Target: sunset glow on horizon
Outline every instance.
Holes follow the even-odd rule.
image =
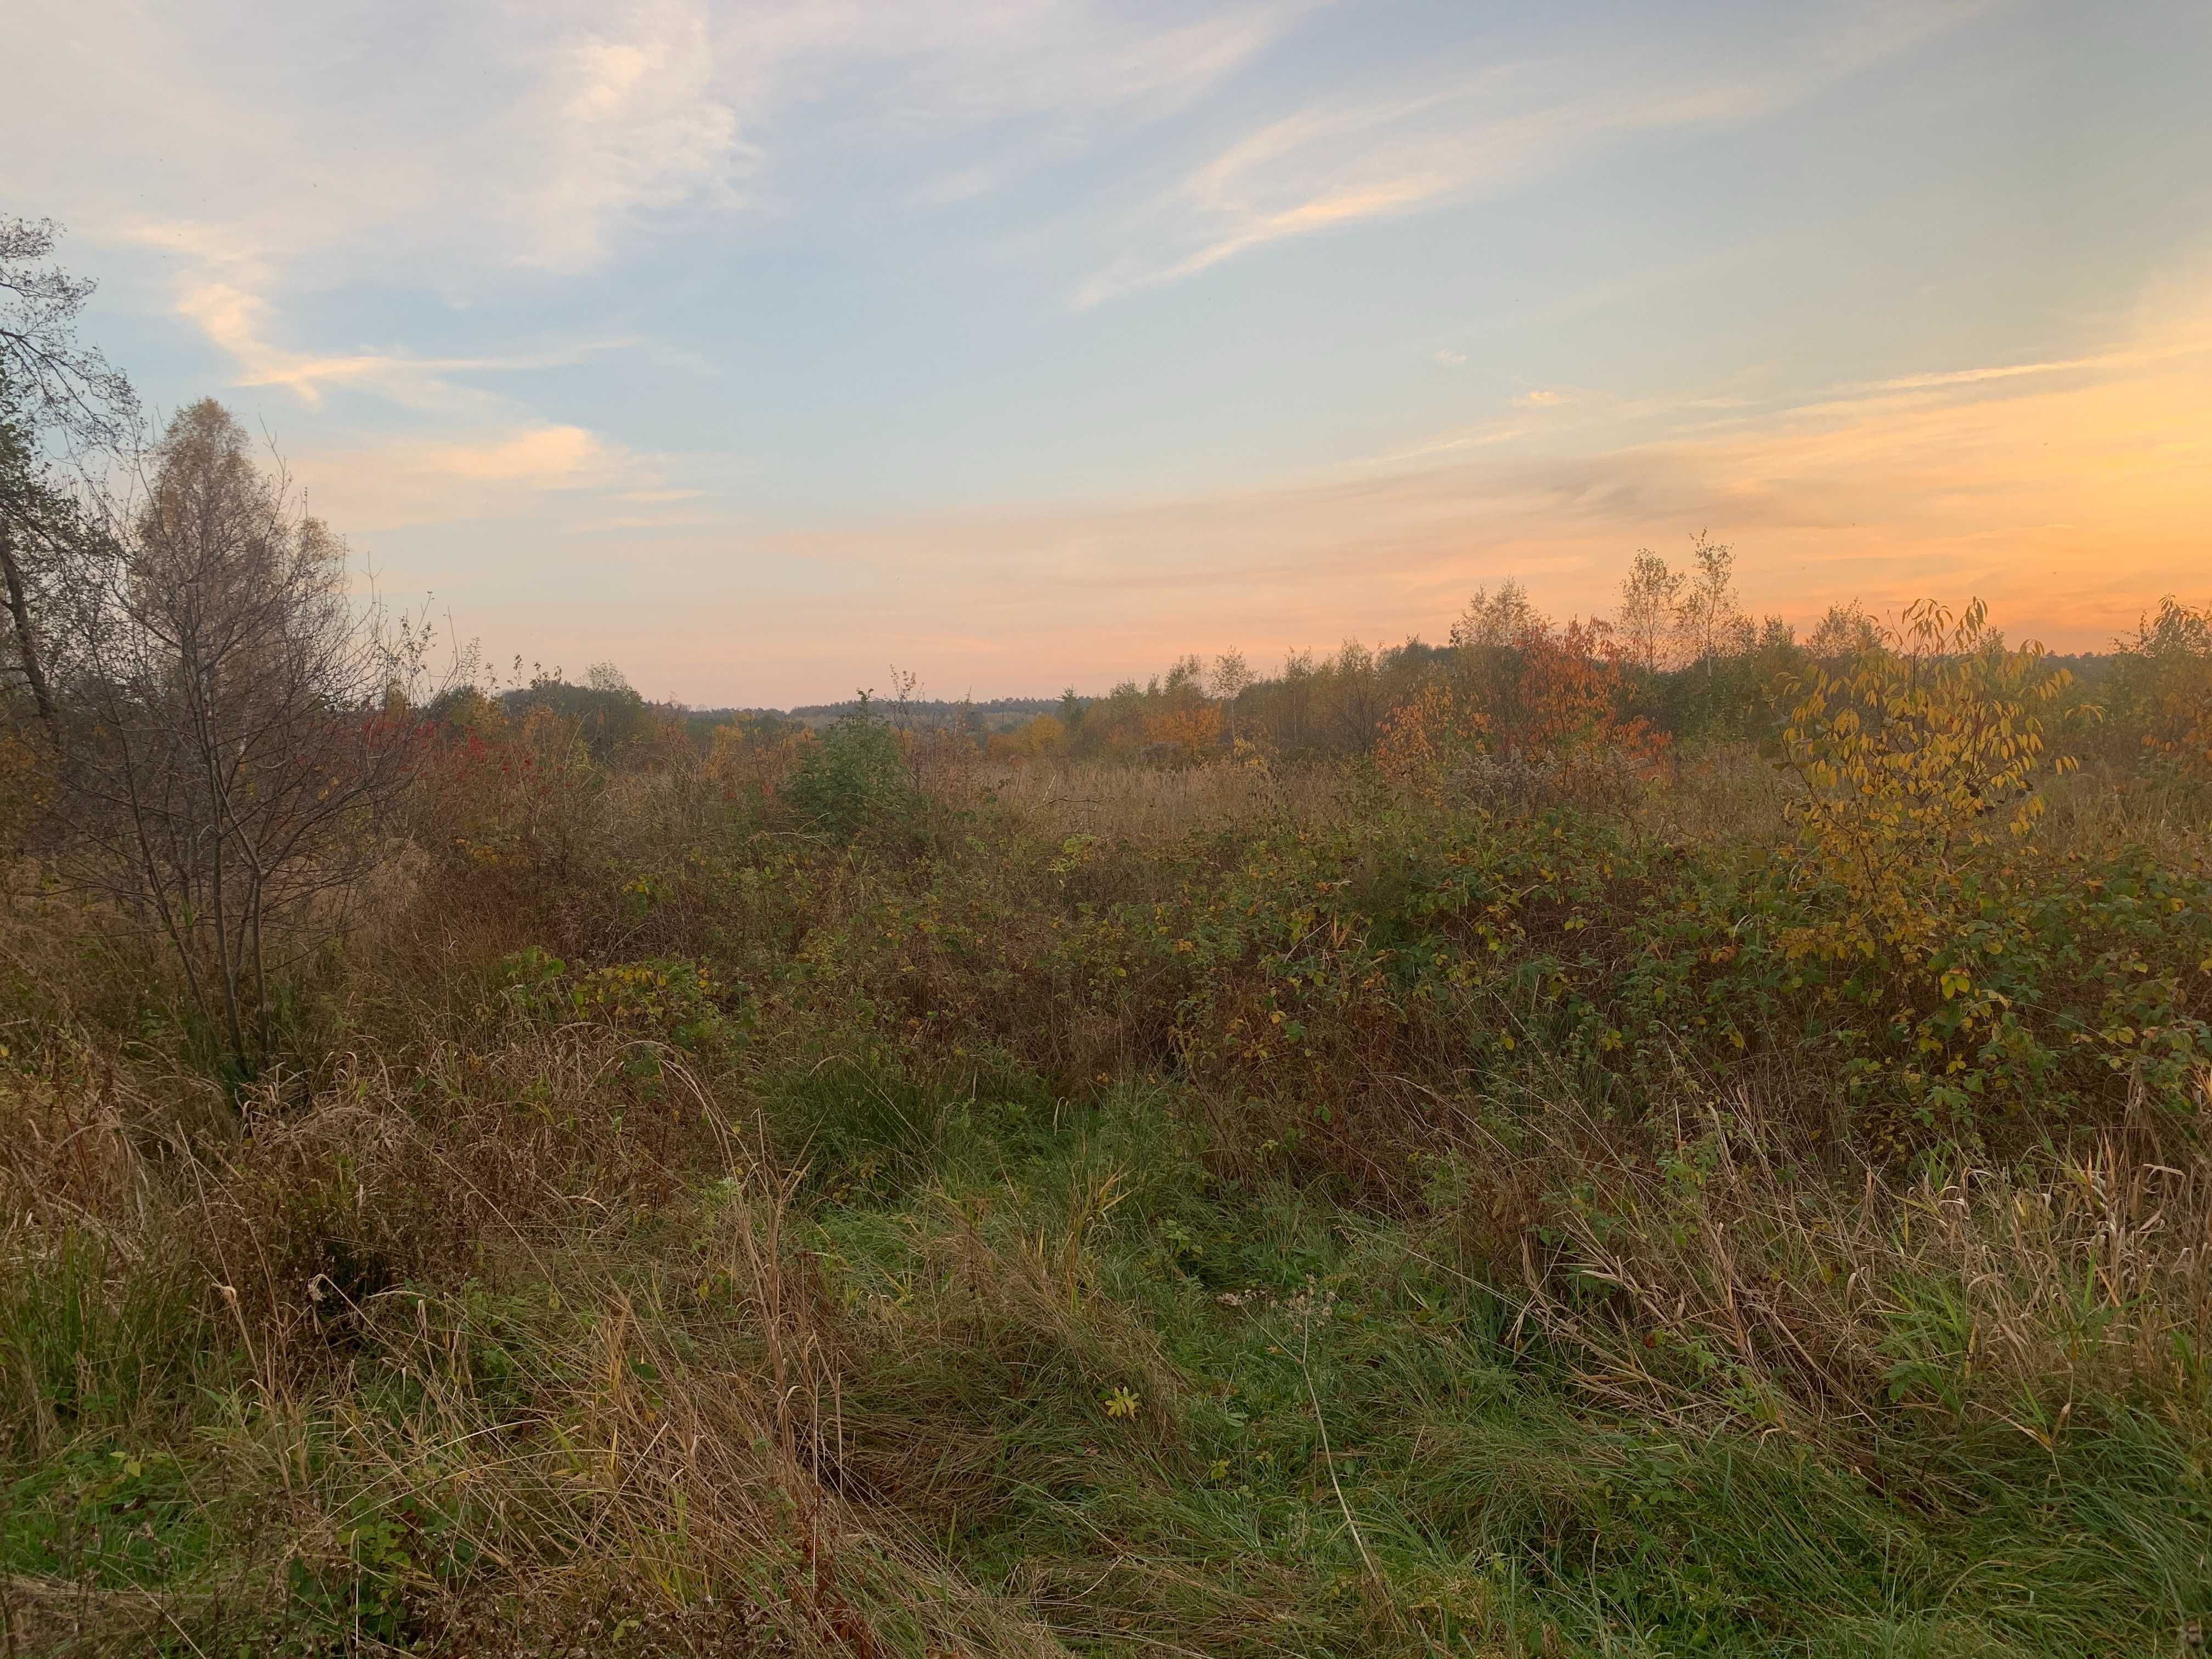
[[[1748,608],[1805,626],[1832,604],[1985,599],[1998,626],[2063,650],[2101,648],[2166,593],[2212,599],[2212,9],[1951,3],[1780,8],[1468,7],[1263,0],[1206,6],[646,3],[276,13],[98,0],[16,27],[45,72],[0,118],[14,167],[3,209],[64,223],[64,264],[103,283],[84,325],[161,410],[214,394],[274,441],[299,484],[398,600],[430,603],[495,660],[616,661],[646,695],[708,706],[816,702],[911,668],[929,696],[1085,692],[1231,646],[1269,665],[1288,649],[1443,636],[1471,592],[1515,576],[1554,615],[1605,613],[1638,547],[1679,554],[1699,532],[1733,545]]]

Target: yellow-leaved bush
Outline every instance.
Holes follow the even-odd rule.
[[[2051,750],[2051,724],[2073,677],[2035,642],[2012,648],[1987,627],[1985,606],[1978,599],[1956,616],[1934,602],[1920,602],[1835,673],[1816,666],[1789,686],[1794,702],[1778,739],[1780,762],[1802,788],[1789,807],[1809,872],[1839,889],[1848,901],[1832,923],[1800,930],[1797,949],[1834,957],[1900,951],[1909,962],[1923,955],[1943,930],[1964,868],[1992,844],[2024,842],[2044,811],[2040,779],[2074,769],[2073,758]]]
[[[1777,743],[1778,763],[1800,787],[1789,806],[1797,840],[1787,875],[1796,913],[1775,940],[1822,1001],[1862,1011],[1847,1076],[1870,1116],[1863,1121],[1876,1145],[1895,1137],[1909,1117],[1958,1129],[1989,1113],[2041,1107],[2068,1115],[2084,1105],[2086,1079],[2100,1070],[2132,1075],[2135,1087],[2169,1097],[2201,1055],[2202,1027],[2173,974],[2155,967],[2145,930],[2160,931],[2161,884],[2122,862],[2106,877],[2082,871],[2079,890],[2030,842],[2045,808],[2040,786],[2075,763],[2052,747],[2056,726],[2070,715],[2094,717],[2095,708],[2068,706],[2073,676],[2033,642],[2013,648],[1990,629],[1978,600],[1956,616],[1931,602],[1917,605],[1834,672],[1816,667],[1788,687],[1793,702]]]

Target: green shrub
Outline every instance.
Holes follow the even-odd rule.
[[[742,1040],[743,1021],[731,1015],[739,999],[705,963],[686,957],[659,957],[572,971],[568,963],[534,945],[502,960],[499,995],[507,1006],[538,1023],[556,1023],[570,1019],[591,1019],[621,1030],[664,1040],[692,1052],[714,1052]]]
[[[787,1012],[830,1006],[884,1038],[953,1057],[1000,1050],[1077,1087],[1128,1064],[1297,1107],[1302,1133],[1345,1133],[1341,1117],[1390,1079],[1517,1094],[1571,1087],[1618,1115],[1641,1114],[1691,1076],[1719,1077],[1743,1066],[1796,1071],[1856,1111],[1875,1151],[1895,1152],[1941,1135],[2019,1146],[2073,1127],[2116,1122],[2137,1099],[2188,1113],[2212,1042],[2202,1002],[2212,981],[2212,872],[2124,848],[2093,857],[2012,843],[1960,867],[1929,926],[1902,939],[1855,928],[1863,897],[1812,864],[1754,848],[1657,845],[1605,815],[1572,810],[1516,817],[1415,806],[1375,811],[1330,827],[1207,832],[1152,849],[1138,868],[1112,843],[991,838],[971,856],[847,873],[842,911],[817,919],[781,990]],[[1847,929],[1862,945],[1847,951],[1811,948]]]
[[[918,799],[896,734],[873,714],[864,695],[857,708],[831,726],[811,751],[794,768],[782,791],[784,800],[818,827],[842,838],[894,823],[911,816]]]

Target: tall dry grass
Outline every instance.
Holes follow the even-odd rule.
[[[243,1101],[234,1133],[189,1136],[130,1073],[94,1063],[81,1075],[0,1076],[9,1135],[0,1143],[2,1427],[9,1463],[67,1459],[85,1442],[199,1447],[191,1503],[220,1551],[190,1580],[151,1589],[101,1583],[102,1539],[45,1572],[7,1576],[4,1629],[15,1651],[63,1655],[178,1650],[415,1650],[524,1656],[569,1652],[1058,1652],[1043,1627],[960,1578],[896,1511],[844,1497],[836,1353],[849,1346],[787,1233],[793,1182],[744,1116],[671,1054],[656,1057],[667,1097],[649,1109],[620,1078],[638,1045],[617,1033],[571,1025],[470,1054],[446,1045],[370,1063],[349,1055],[287,1102],[271,1087]]]
[[[2001,1426],[2051,1449],[2091,1402],[2134,1401],[2181,1425],[2202,1424],[2212,1386],[2212,1163],[2198,1132],[2144,1127],[2027,1166],[1992,1170],[1955,1162],[1905,1176],[1821,1151],[1740,1097],[1706,1106],[1655,1157],[1592,1162],[1597,1134],[1577,1137],[1546,1218],[1557,1248],[1529,1261],[1530,1313],[1583,1356],[1592,1387],[1638,1410],[1710,1420],[1716,1413],[1769,1431],[1851,1443],[1893,1424],[1901,1410],[1954,1428]]]

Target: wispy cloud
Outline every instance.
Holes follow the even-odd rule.
[[[988,191],[1110,123],[1114,131],[1175,112],[1236,71],[1322,0],[1224,0],[1162,21],[1102,0],[919,0],[890,8],[860,0],[540,0],[528,7],[401,7],[272,18],[246,0],[179,9],[146,0],[85,0],[11,19],[11,46],[44,70],[12,86],[0,133],[19,154],[42,153],[38,185],[67,210],[77,234],[126,240],[157,200],[172,228],[251,253],[286,279],[368,270],[418,275],[427,257],[445,277],[517,265],[569,273],[600,265],[641,230],[677,218],[787,210],[796,179],[840,173],[850,184],[908,174],[890,193],[946,201]],[[963,134],[991,148],[958,157]]]
[[[393,438],[342,437],[286,457],[317,512],[352,533],[378,533],[430,526],[449,530],[493,521],[535,523],[549,538],[574,534],[592,516],[621,508],[623,523],[640,529],[726,522],[724,515],[696,510],[706,491],[671,483],[668,459],[642,454],[580,425],[544,422],[520,411],[504,423],[486,422],[465,435]]]
[[[11,42],[49,71],[14,88],[0,131],[72,137],[41,168],[40,185],[63,200],[79,235],[128,240],[158,201],[170,228],[255,258],[285,280],[421,271],[427,257],[446,274],[520,264],[574,271],[600,260],[625,226],[690,203],[729,206],[762,160],[747,131],[756,85],[726,71],[713,12],[700,0],[643,0],[608,7],[554,0],[525,9],[418,8],[271,16],[241,0],[181,9],[143,0],[86,0],[68,10],[27,13]]]
[[[526,481],[539,487],[556,487],[576,477],[584,468],[604,457],[605,445],[587,430],[573,425],[540,427],[489,444],[436,446],[422,453],[427,470],[447,471],[461,477],[498,482]]]
[[[1490,65],[1378,98],[1331,98],[1270,122],[1185,175],[1122,228],[1123,249],[1076,290],[1074,304],[1085,308],[1134,289],[1182,280],[1264,246],[1504,191],[1641,133],[1747,124],[1779,112],[1836,80],[1917,45],[1990,8],[1984,0],[1923,0],[1866,7],[1843,21],[1815,23],[1764,58],[1682,65],[1648,58],[1604,62],[1551,60]]]
[[[1996,381],[2140,367],[2212,350],[2212,326],[2199,336],[2187,335],[2150,347],[2057,360],[1979,366],[1959,369],[1927,372],[1880,380],[1852,383],[1838,390],[1847,393],[1929,391]]]
[[[295,459],[294,469],[324,513],[361,530],[528,514],[541,492],[599,491],[648,503],[690,498],[696,490],[663,489],[659,465],[574,423],[544,421],[520,399],[477,384],[482,377],[574,365],[594,353],[621,349],[635,343],[613,337],[524,354],[428,358],[396,350],[323,354],[291,349],[275,337],[282,327],[276,307],[248,284],[268,279],[264,262],[186,237],[198,265],[179,278],[175,310],[232,358],[234,387],[284,389],[310,410],[319,410],[335,391],[362,394],[404,411],[411,435],[403,440],[325,433]],[[169,234],[156,226],[147,230],[149,240]]]
[[[727,203],[739,198],[739,181],[760,165],[761,151],[743,137],[738,106],[718,78],[712,21],[704,5],[660,1],[611,15],[620,21],[559,36],[539,49],[530,91],[490,125],[485,137],[501,154],[530,160],[511,210],[520,258],[557,270],[580,268],[603,259],[613,230],[641,213],[678,206],[702,195]]]
[[[457,514],[484,511],[488,486],[588,477],[630,484],[641,506],[662,506],[616,445],[481,384],[488,375],[561,366],[613,348],[664,349],[631,336],[448,356],[329,344],[307,330],[307,296],[359,281],[453,298],[592,273],[682,228],[736,216],[787,215],[824,169],[883,188],[878,174],[903,173],[907,199],[973,198],[1096,133],[1170,115],[1237,70],[1322,0],[1225,0],[1161,20],[1101,0],[921,0],[891,8],[861,0],[546,0],[527,6],[270,15],[244,0],[179,10],[147,0],[85,0],[26,15],[11,41],[46,71],[21,80],[0,112],[0,147],[41,155],[39,185],[81,238],[159,255],[173,312],[230,360],[234,389],[281,388],[326,422],[341,391],[404,410],[422,437],[410,448],[324,429],[317,453],[357,455],[394,489],[373,521],[415,520],[434,509],[431,480],[465,480]]]
[[[495,395],[464,384],[458,377],[573,366],[593,353],[621,349],[640,343],[632,337],[614,337],[534,353],[462,357],[421,357],[400,351],[317,354],[289,349],[269,337],[276,324],[273,307],[261,295],[247,290],[234,274],[192,274],[179,281],[175,311],[233,358],[236,369],[230,384],[241,387],[277,386],[295,393],[309,408],[320,406],[327,392],[340,386],[365,390],[422,415],[496,414],[507,405]]]

